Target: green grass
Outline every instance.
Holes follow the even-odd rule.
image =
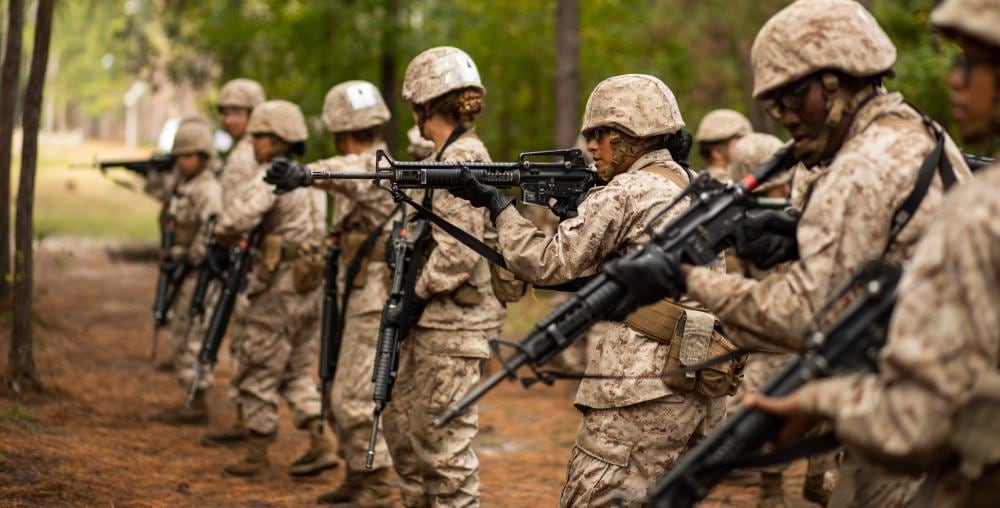
[[[68,235],[92,237],[117,238],[129,240],[155,240],[159,237],[156,223],[159,207],[156,201],[142,193],[142,179],[122,171],[113,171],[104,176],[97,169],[81,168],[70,168],[71,163],[89,163],[98,149],[108,153],[103,158],[134,157],[134,151],[123,154],[121,150],[85,144],[81,147],[42,149],[36,181],[34,220],[35,236],[41,238],[53,235]],[[133,191],[113,182],[112,178],[131,183]],[[11,167],[19,169],[20,161],[16,159]],[[13,192],[16,193],[16,177]]]

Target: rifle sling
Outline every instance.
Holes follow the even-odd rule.
[[[882,254],[886,255],[900,233],[914,216],[927,193],[932,183],[935,172],[939,173],[945,190],[954,185],[957,181],[953,168],[945,150],[945,133],[918,109],[914,107],[936,140],[935,146],[925,158],[918,172],[914,189],[894,212],[891,220],[888,240]]]
[[[368,235],[362,243],[349,263],[345,276],[345,285],[343,297],[341,303],[339,333],[342,336],[346,321],[346,312],[350,297],[353,291],[353,282],[361,269],[362,261],[368,256],[389,220],[400,211],[401,206],[398,206],[385,216],[381,221]]]
[[[428,208],[417,203],[404,194],[400,194],[397,199],[413,207],[418,214],[443,230],[461,243],[482,256],[488,261],[502,268],[507,269],[507,265],[502,255],[488,246],[483,242],[436,214]]]

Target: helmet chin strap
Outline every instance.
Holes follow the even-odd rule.
[[[808,167],[814,166],[820,162],[827,148],[832,134],[846,116],[855,113],[862,104],[879,92],[880,87],[876,85],[865,86],[853,94],[850,94],[840,86],[839,80],[836,74],[828,72],[822,75],[823,92],[826,99],[826,105],[827,113],[826,118],[817,138],[796,147],[796,156]]]
[[[655,136],[638,140],[629,136],[623,137],[621,133],[616,129],[611,129],[610,135],[610,142],[612,149],[612,159],[609,165],[603,169],[597,169],[598,176],[605,181],[610,181],[613,177],[619,173],[619,168],[626,158],[631,157],[639,157],[663,141],[661,136]]]

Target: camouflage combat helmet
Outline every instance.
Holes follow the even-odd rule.
[[[652,146],[661,143],[663,136],[675,133],[685,125],[673,93],[661,80],[651,75],[628,74],[608,78],[597,85],[591,94],[586,105],[581,133],[586,137],[596,128],[611,128],[611,141],[614,152],[613,159],[607,168],[598,168],[599,175],[606,180],[618,172],[618,167],[627,156],[640,154]],[[636,139],[637,143],[628,143],[618,135],[619,131]]]
[[[853,0],[798,0],[769,19],[757,35],[752,47],[751,56],[754,75],[753,97],[757,99],[774,90],[795,82],[804,77],[822,70],[835,70],[857,77],[878,75],[890,70],[896,59],[896,48],[872,15],[860,4]]]
[[[201,153],[210,158],[215,152],[212,129],[204,120],[196,118],[190,118],[182,121],[179,126],[174,138],[171,153],[172,156],[178,156],[196,153]]]
[[[746,135],[754,131],[750,121],[742,114],[732,109],[717,109],[706,114],[698,126],[695,136],[695,140],[700,143],[715,143]]]
[[[429,49],[416,56],[409,64],[406,70],[402,87],[402,98],[413,104],[423,104],[430,100],[441,96],[451,91],[472,87],[485,94],[485,90],[475,63],[467,53],[455,47],[443,46]]]
[[[254,108],[248,124],[247,131],[251,134],[272,134],[289,143],[297,143],[306,141],[308,137],[308,132],[303,114],[298,106],[285,100],[269,100]]]
[[[357,131],[379,126],[387,122],[390,118],[390,113],[379,90],[371,82],[355,80],[341,83],[333,87],[326,95],[322,112],[322,118],[328,130],[333,133]]]
[[[961,33],[1000,48],[1000,0],[945,0],[931,13],[930,22],[937,28]]]
[[[249,79],[240,78],[229,81],[225,84],[220,91],[217,105],[219,108],[230,107],[247,109],[251,110],[266,100],[264,91],[261,85],[257,82]]]
[[[780,139],[772,135],[764,133],[750,133],[735,142],[732,149],[728,171],[730,179],[737,182],[741,180],[747,175],[751,173],[778,151],[784,144]],[[789,170],[760,186],[755,192],[765,192],[778,186],[787,184],[792,172]]]

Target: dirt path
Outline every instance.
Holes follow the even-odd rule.
[[[283,468],[307,447],[306,435],[292,429],[286,408],[282,408],[278,443],[272,447],[272,461],[279,465],[268,478],[260,480],[223,479],[220,468],[239,457],[240,449],[208,449],[197,444],[204,428],[167,426],[151,422],[152,413],[182,398],[182,392],[171,374],[155,372],[146,357],[151,334],[150,304],[155,265],[109,261],[100,243],[73,243],[74,253],[54,242],[43,248],[36,265],[36,358],[45,383],[62,393],[42,400],[16,402],[0,398],[0,506],[22,507],[49,506],[310,506],[318,494],[335,487],[344,475],[341,468],[301,482],[286,475]],[[556,506],[566,465],[579,417],[571,405],[568,386],[536,386],[527,391],[508,383],[486,398],[480,407],[482,433],[476,442],[480,458],[483,506]],[[754,489],[722,487],[712,494],[713,506],[754,506]],[[217,388],[210,393],[214,427],[228,423],[232,410],[223,389]],[[794,506],[811,506],[801,501],[802,465],[796,464],[787,484]],[[217,368],[219,387],[225,386],[232,372],[225,357]],[[546,301],[527,301],[518,305],[533,314],[545,312]],[[10,330],[8,322],[1,324],[0,351],[6,353]]]

